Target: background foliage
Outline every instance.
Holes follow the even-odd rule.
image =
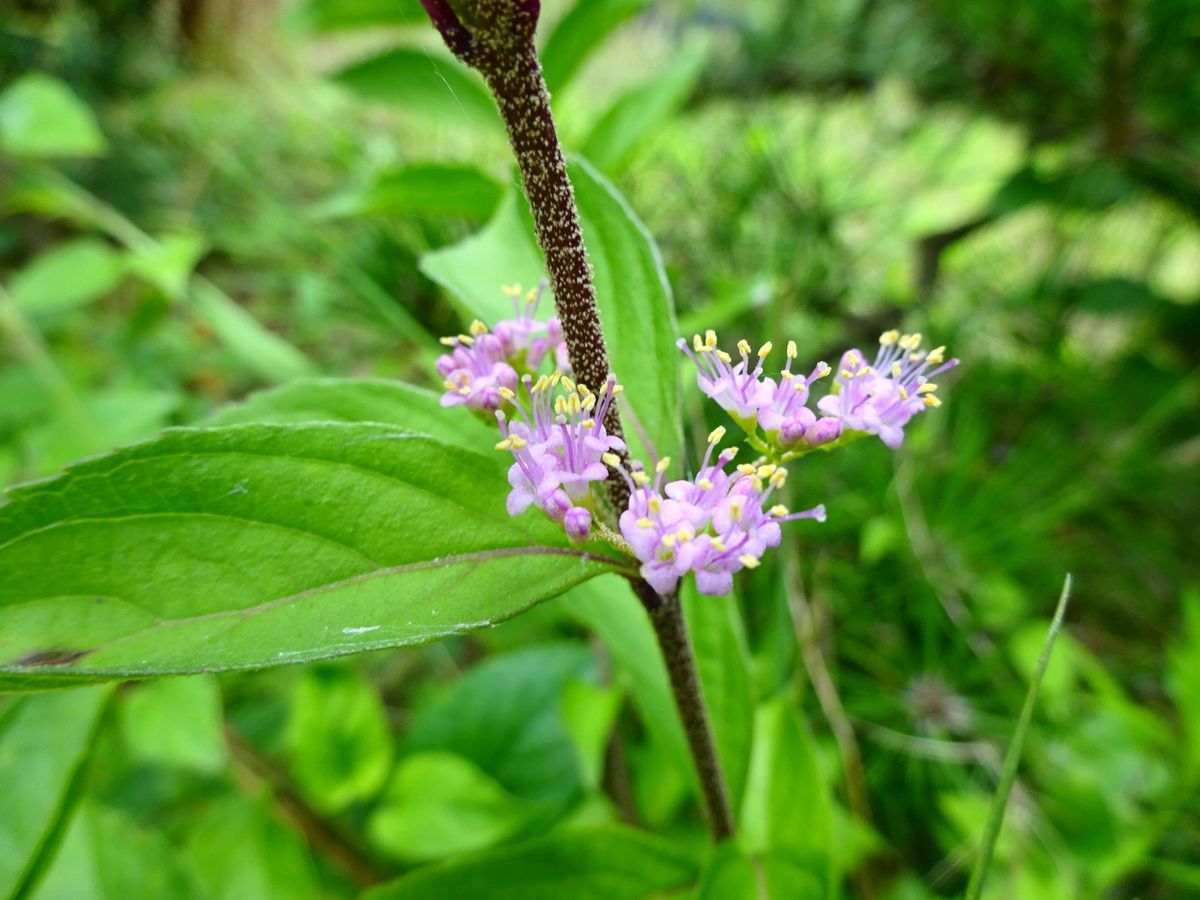
[[[503,625],[423,647],[284,668],[0,698],[0,894],[37,897],[346,896],[378,883],[374,896],[476,896],[518,883],[525,896],[635,896],[674,891],[705,897],[953,896],[965,885],[1001,760],[1065,570],[1075,573],[1075,605],[1047,676],[988,890],[991,897],[1182,897],[1200,889],[1200,580],[1188,549],[1200,502],[1197,420],[1200,275],[1198,8],[1185,0],[997,3],[840,0],[685,3],[545,3],[542,51],[592,248],[618,368],[632,341],[630,297],[663,296],[656,240],[684,335],[710,326],[752,340],[796,338],[806,356],[827,358],[900,320],[947,343],[964,362],[940,412],[920,419],[899,456],[873,444],[807,462],[792,483],[830,506],[830,520],[740,582],[735,605],[684,598],[719,748],[739,814],[741,846],[710,854],[664,674],[635,600],[612,574],[587,583]],[[322,439],[294,423],[331,418],[362,439],[402,424],[460,444],[471,435],[438,432],[429,396],[374,380],[337,393],[315,377],[346,374],[430,386],[436,340],[502,300],[497,285],[540,275],[499,121],[480,81],[448,58],[410,0],[51,2],[5,4],[0,24],[0,484],[14,484],[178,424],[254,422],[302,484]],[[411,504],[396,500],[356,533],[357,549],[394,566],[444,552]],[[693,446],[718,420],[685,378],[680,400]],[[654,432],[675,408],[670,379],[652,368],[623,380],[654,385]],[[220,503],[191,482],[171,494],[188,514]],[[196,546],[237,556],[207,525],[182,522]],[[307,558],[317,581],[358,563]],[[271,514],[302,520],[307,499],[298,493]],[[148,496],[164,487],[146,459],[138,475]],[[75,469],[73,479],[123,466],[121,457]],[[348,479],[345,497],[372,493]]]

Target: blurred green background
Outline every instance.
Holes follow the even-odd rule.
[[[830,507],[829,521],[740,584],[738,642],[751,698],[785,698],[802,758],[796,828],[810,829],[847,895],[904,898],[954,896],[962,891],[1003,756],[1065,572],[1075,573],[1074,603],[1044,687],[987,893],[995,898],[1200,896],[1200,578],[1195,531],[1200,515],[1200,6],[1189,0],[769,0],[660,3],[643,0],[545,2],[539,40],[564,144],[613,180],[660,246],[684,335],[713,326],[729,340],[797,340],[803,359],[829,358],[900,323],[963,359],[938,411],[915,421],[898,455],[874,441],[799,466],[791,482]],[[447,57],[414,0],[7,0],[0,10],[0,486],[41,477],[76,459],[202,419],[221,405],[305,375],[379,376],[435,387],[436,336],[464,328],[427,259],[512,211],[514,172],[501,126],[481,81]],[[630,815],[686,846],[703,846],[703,825],[692,790],[637,701],[638,667],[597,639],[594,595],[552,601],[502,627],[430,647],[251,675],[193,678],[0,701],[0,787],[44,790],[66,814],[31,858],[0,825],[0,894],[23,884],[35,897],[338,897],[432,861],[574,827]],[[690,437],[722,422],[683,374]]]

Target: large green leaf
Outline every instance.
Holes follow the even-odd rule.
[[[566,85],[584,63],[588,55],[623,22],[649,5],[648,0],[578,0],[551,32],[540,55],[545,81],[550,92],[560,91]]]
[[[626,398],[659,455],[674,455],[679,447],[676,327],[670,290],[654,240],[615,188],[582,159],[569,165],[585,241],[593,267],[600,313],[613,370],[626,388]],[[446,288],[460,302],[466,314],[491,323],[511,314],[509,302],[499,290],[501,284],[517,281],[533,284],[543,270],[528,209],[514,197],[508,198],[485,230],[457,245],[427,255],[421,259],[421,270]],[[647,452],[630,427],[627,431],[635,455],[646,458]]]
[[[0,897],[16,896],[33,885],[52,852],[78,793],[76,786],[77,776],[86,761],[108,692],[106,688],[93,688],[18,699],[0,713],[0,817]]]
[[[518,846],[489,852],[443,865],[421,869],[393,883],[372,890],[365,895],[366,900],[412,900],[453,898],[463,900],[518,896],[524,900],[640,900],[682,890],[695,878],[696,866],[688,854],[658,837],[626,829],[607,828],[565,832]]]
[[[697,593],[690,578],[683,587],[682,601],[689,634],[692,642],[705,705],[712,725],[719,758],[733,809],[739,809],[749,767],[754,727],[754,699],[749,666],[749,656],[735,599],[731,597],[705,597]]]
[[[242,403],[219,410],[205,422],[210,425],[227,425],[260,422],[290,423],[327,421],[346,422],[374,422],[396,425],[415,433],[427,434],[448,443],[483,452],[490,449],[498,433],[462,411],[440,407],[439,394],[403,383],[381,379],[310,378],[298,380],[283,386],[253,394]]]
[[[401,47],[353,64],[335,74],[335,80],[365,98],[399,105],[406,110],[424,114],[445,122],[499,127],[500,120],[491,97],[479,76],[447,55],[409,47]]]
[[[559,527],[533,512],[512,520],[505,513],[504,460],[380,424],[323,423],[304,425],[254,425],[169,431],[160,438],[79,465],[57,478],[16,488],[0,510],[0,686],[24,687],[302,662],[368,649],[416,644],[490,625],[595,575],[617,568],[611,559],[569,548]]]

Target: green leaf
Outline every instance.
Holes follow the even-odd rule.
[[[241,306],[207,280],[197,278],[190,291],[190,299],[197,316],[207,323],[221,342],[248,367],[265,379],[277,382],[312,374],[314,366],[301,352],[282,338],[268,330]]]
[[[641,144],[655,132],[685,102],[697,80],[707,59],[707,47],[695,45],[680,53],[667,70],[652,77],[648,82],[629,91],[617,99],[594,126],[583,144],[583,155],[601,170],[611,173],[620,171]]]
[[[566,86],[586,60],[587,56],[607,38],[620,24],[649,5],[648,0],[578,0],[554,28],[539,55],[547,87],[552,94]]]
[[[467,900],[512,896],[528,900],[637,900],[681,890],[695,878],[696,866],[688,854],[660,838],[627,829],[607,828],[558,833],[550,837],[421,870],[364,894],[365,900],[413,900],[453,898]]]
[[[384,852],[404,860],[424,861],[486,848],[512,835],[528,820],[529,812],[525,805],[467,759],[451,753],[434,752],[410,755],[400,762],[381,804],[372,815],[368,827],[372,841]]]
[[[73,818],[60,850],[45,877],[32,896],[36,900],[123,900],[140,897],[168,897],[180,900],[199,900],[203,897],[195,878],[185,867],[176,850],[164,836],[156,832],[142,830],[121,813],[101,806],[93,800],[86,800]]]
[[[416,644],[488,626],[616,566],[610,559],[570,548],[559,526],[532,512],[514,520],[505,513],[506,482],[503,460],[380,424],[323,423],[173,430],[154,440],[79,465],[59,477],[14,489],[0,511],[0,686],[15,688],[304,662],[363,650]]]
[[[1185,739],[1184,755],[1185,769],[1190,779],[1200,778],[1200,590],[1193,587],[1185,591],[1182,601],[1182,625],[1177,636],[1177,641],[1169,652],[1168,682]]]
[[[3,799],[3,813],[0,817],[0,896],[16,896],[31,887],[53,853],[78,795],[77,781],[87,759],[109,691],[104,687],[18,698],[0,713],[0,795]]]
[[[586,681],[569,681],[565,687],[562,705],[564,723],[577,751],[577,757],[586,787],[597,791],[601,786],[608,743],[623,701],[623,692],[613,687],[602,687]]]
[[[24,312],[36,316],[61,313],[87,305],[107,295],[119,285],[125,272],[125,259],[105,242],[94,238],[79,238],[59,245],[39,256],[12,277],[9,292],[13,303]]]
[[[485,453],[490,452],[496,439],[497,431],[458,410],[448,410],[440,406],[440,395],[404,383],[381,379],[355,379],[314,378],[295,381],[283,386],[253,394],[242,403],[219,410],[205,422],[209,425],[228,425],[261,422],[285,423],[329,421],[344,422],[378,422],[403,427],[412,432],[426,434],[448,443]]]
[[[220,772],[228,760],[223,734],[222,702],[216,678],[212,676],[194,676],[185,678],[173,678],[137,686],[121,697],[120,720],[122,737],[133,759],[212,774]]]
[[[538,645],[505,655],[489,658],[466,674],[437,699],[414,716],[404,743],[404,752],[447,751],[465,756],[516,796],[542,807],[548,818],[559,814],[582,793],[583,784],[576,754],[562,716],[561,701],[567,683],[591,674],[592,658],[587,646],[576,644]]]
[[[107,149],[107,144],[90,109],[62,82],[42,74],[34,73],[20,78],[0,93],[0,153],[31,157],[84,157],[102,155]]]
[[[755,716],[754,747],[740,821],[741,844],[750,853],[784,852],[796,858],[812,859],[824,874],[823,882],[830,883],[833,854],[831,799],[819,771],[814,740],[798,713],[784,698],[777,698],[759,706]]]
[[[677,331],[669,285],[654,240],[614,187],[582,159],[569,165],[585,241],[593,267],[599,308],[613,370],[627,389],[625,395],[659,456],[676,455],[681,440],[678,421]],[[496,216],[481,232],[459,244],[421,257],[421,270],[444,287],[461,303],[466,314],[490,323],[511,315],[511,304],[499,289],[501,284],[516,282],[533,285],[544,271],[527,208],[511,195],[503,202]],[[626,432],[635,455],[647,460],[648,454],[632,427]]]
[[[495,211],[504,193],[500,185],[477,169],[469,166],[438,164],[418,164],[376,173],[368,185],[335,196],[319,205],[315,213],[320,217],[339,218],[376,215],[399,216],[458,217],[480,221],[488,219]]]
[[[369,800],[381,789],[391,768],[393,749],[389,725],[381,699],[371,681],[346,666],[327,666],[309,668],[299,682],[293,699],[288,732],[293,774],[299,786],[319,809],[337,813],[356,801]]]
[[[192,232],[180,232],[165,235],[140,247],[130,261],[130,270],[134,273],[159,289],[167,297],[173,300],[183,300],[193,271],[208,250],[207,243],[203,236]]]
[[[686,621],[693,648],[704,700],[713,730],[718,753],[732,808],[736,811],[740,806],[750,762],[754,723],[754,699],[749,663],[749,653],[734,597],[708,597],[699,595],[690,579],[685,583],[681,596]]]
[[[446,123],[499,127],[500,120],[491,97],[479,76],[447,55],[431,53],[427,50],[401,47],[356,63],[336,73],[334,80],[366,99],[396,104],[405,110],[426,115]]]

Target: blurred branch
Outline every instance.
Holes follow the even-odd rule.
[[[365,888],[381,882],[393,874],[387,867],[358,845],[336,825],[311,808],[281,769],[231,726],[226,725],[225,734],[237,772],[252,784],[262,784],[272,792],[283,816],[300,834],[313,849],[331,861],[347,875],[356,886]]]

